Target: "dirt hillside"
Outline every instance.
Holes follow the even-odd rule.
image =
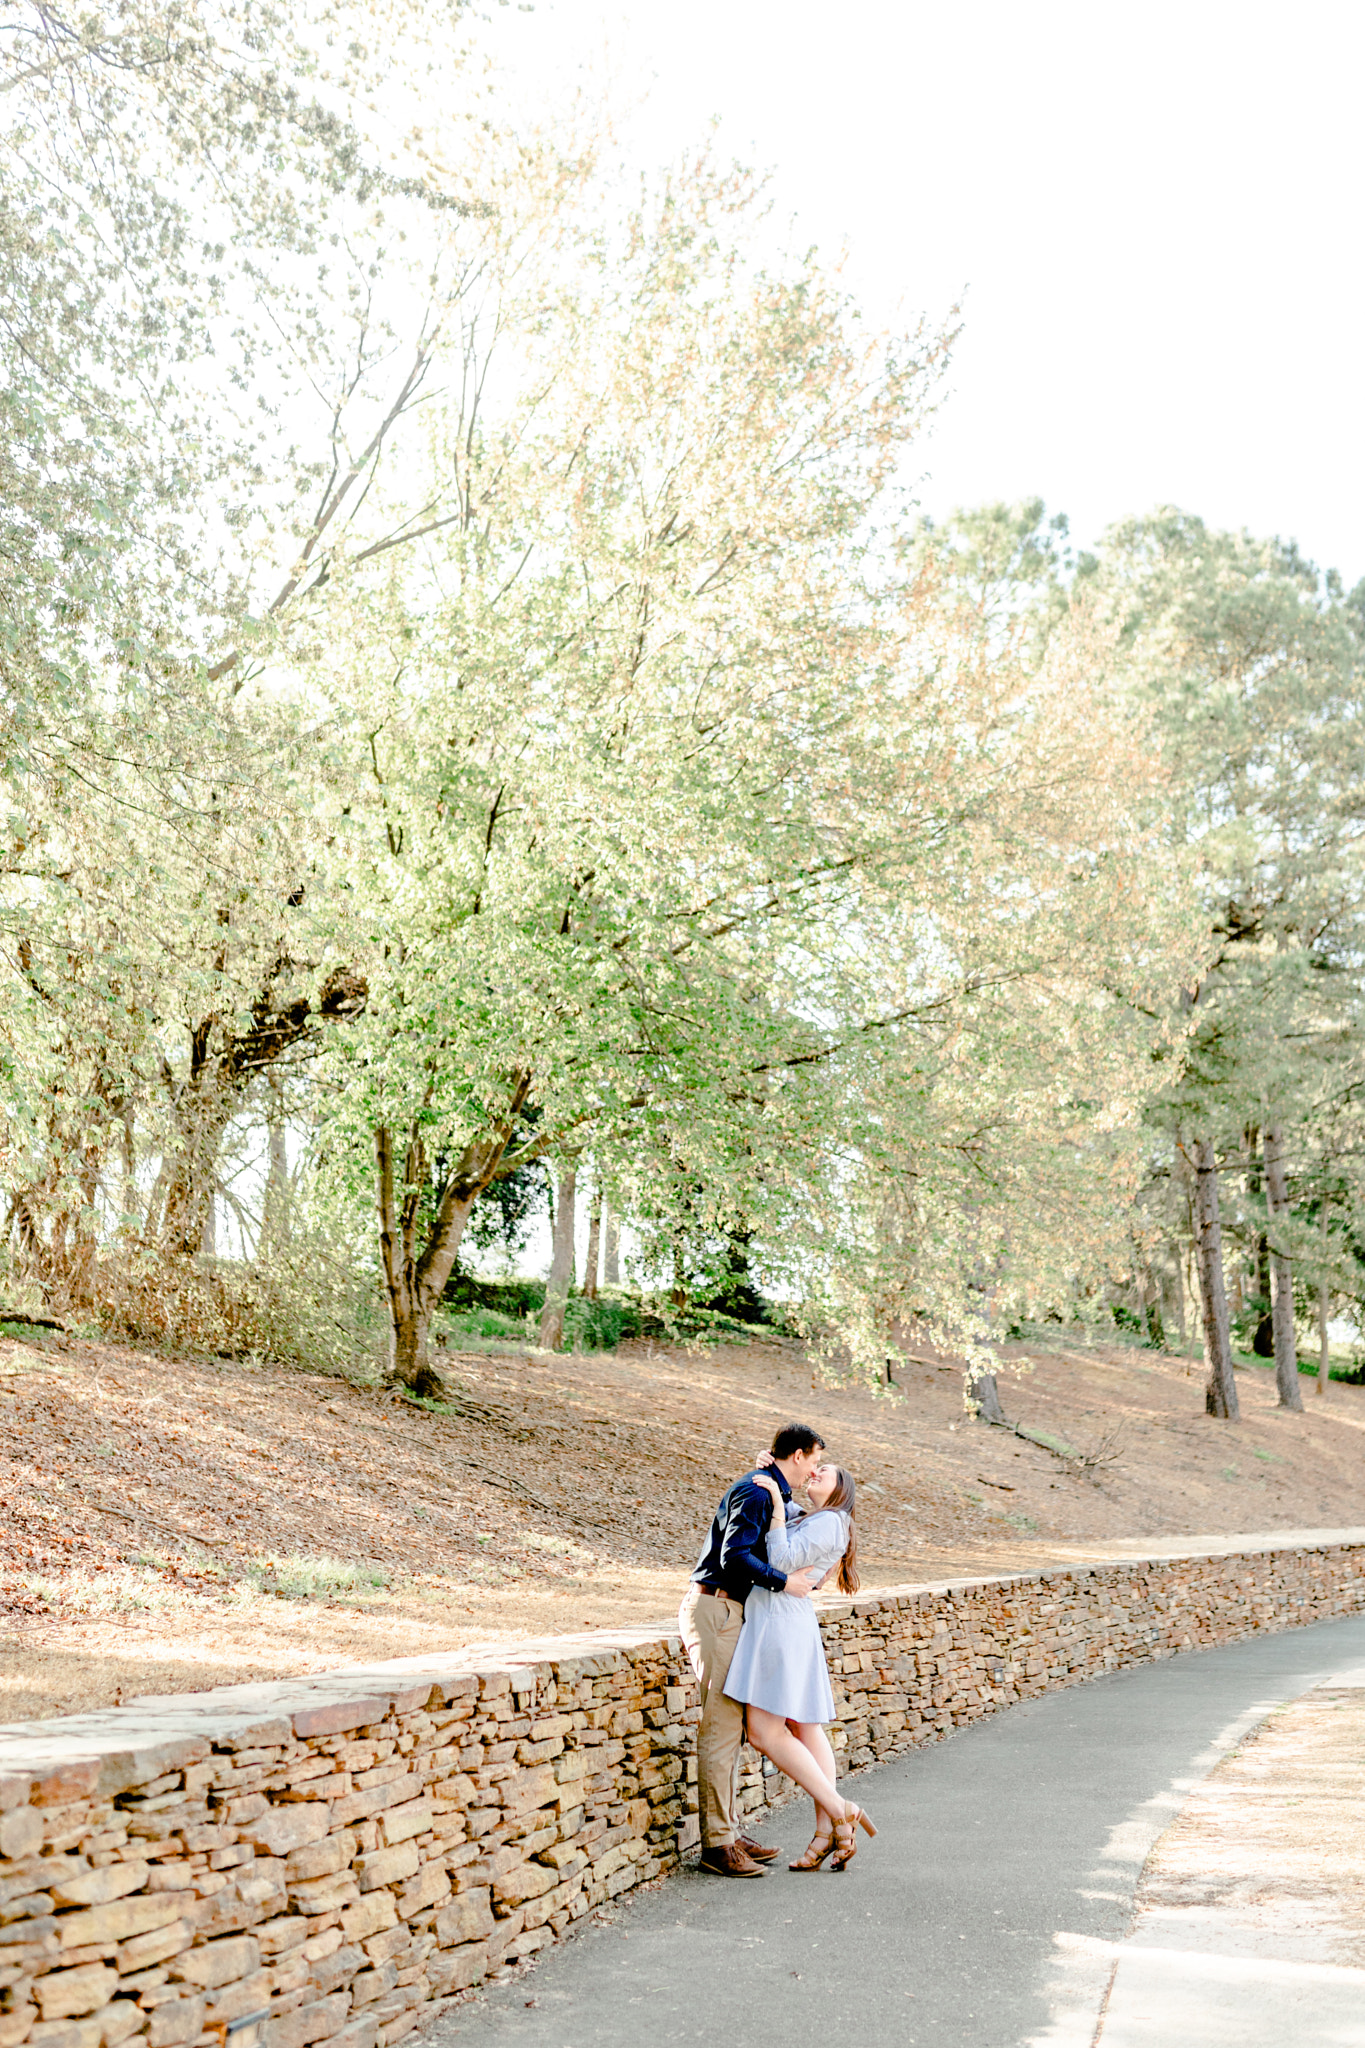
[[[789,1416],[812,1421],[858,1478],[862,1576],[868,1586],[1062,1562],[1123,1542],[1365,1522],[1365,1389],[1333,1384],[1324,1402],[1304,1379],[1306,1416],[1279,1414],[1269,1372],[1243,1370],[1240,1426],[1205,1419],[1199,1366],[1181,1358],[1123,1347],[1017,1352],[1001,1390],[1009,1419],[1049,1440],[1051,1448],[964,1419],[958,1369],[928,1358],[885,1395],[820,1385],[797,1344],[765,1343],[696,1352],[649,1343],[548,1362],[464,1354],[447,1362],[453,1397],[442,1413],[329,1379],[213,1361],[176,1361],[53,1335],[0,1342],[0,1721],[67,1713],[125,1698],[482,1642],[669,1618],[718,1494]]]

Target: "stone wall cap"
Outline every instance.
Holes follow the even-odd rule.
[[[7,1801],[41,1796],[45,1779],[88,1775],[108,1797],[218,1750],[282,1746],[302,1735],[369,1725],[393,1712],[416,1711],[433,1698],[468,1697],[484,1683],[522,1692],[539,1683],[601,1677],[679,1655],[679,1636],[666,1622],[614,1630],[461,1645],[446,1655],[422,1654],[283,1679],[223,1686],[201,1693],[148,1695],[116,1708],[64,1719],[0,1724],[0,1783]],[[1082,1548],[1034,1571],[956,1575],[867,1589],[854,1600],[841,1596],[817,1603],[822,1618],[835,1625],[857,1616],[948,1607],[955,1614],[980,1595],[1051,1589],[1145,1573],[1161,1565],[1233,1564],[1275,1552],[1287,1556],[1365,1549],[1365,1527],[1287,1530],[1163,1539],[1101,1551]]]

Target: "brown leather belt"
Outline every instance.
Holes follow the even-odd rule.
[[[703,1582],[697,1581],[699,1591],[712,1597],[724,1598],[733,1601],[742,1606],[744,1602],[743,1598],[732,1593],[722,1585],[714,1582]]]

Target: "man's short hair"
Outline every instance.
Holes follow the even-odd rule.
[[[778,1460],[784,1460],[799,1452],[809,1452],[818,1448],[825,1449],[825,1440],[809,1426],[797,1423],[790,1423],[778,1429],[772,1444],[772,1455]]]

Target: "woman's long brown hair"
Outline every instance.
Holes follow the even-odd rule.
[[[836,1583],[840,1591],[851,1595],[859,1589],[859,1580],[856,1567],[857,1537],[854,1519],[855,1485],[852,1477],[843,1467],[836,1467],[837,1477],[835,1487],[821,1509],[843,1511],[848,1517],[848,1542],[837,1569]]]

